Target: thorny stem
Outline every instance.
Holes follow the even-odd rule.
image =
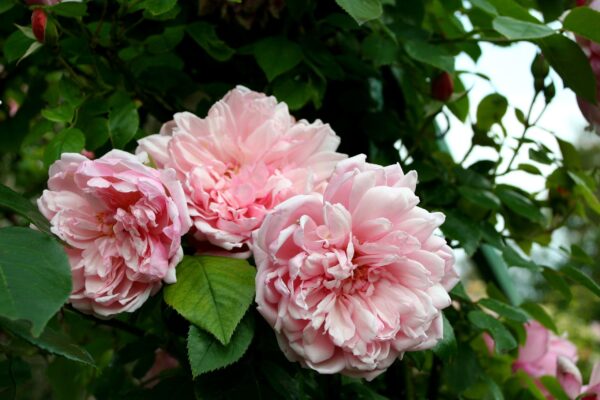
[[[407,362],[403,362],[403,370],[406,392],[405,390],[406,398],[408,400],[413,400],[416,398],[415,395],[415,391],[413,383],[413,377],[411,373],[411,369]]]
[[[462,160],[461,160],[459,164],[461,165],[464,164],[470,154],[471,154],[475,147],[475,145],[473,141],[471,141],[471,144],[469,148],[465,154]]]
[[[427,398],[430,400],[434,400],[438,398],[439,388],[440,384],[439,379],[441,373],[441,369],[442,365],[441,366],[440,360],[437,356],[433,356],[433,364],[431,370],[429,384],[429,388],[427,394]]]
[[[522,134],[518,140],[517,147],[515,148],[511,158],[504,172],[500,173],[496,173],[495,176],[501,176],[505,175],[510,172],[511,172],[511,168],[516,158],[519,153],[521,148],[525,141],[526,135],[529,129],[537,124],[544,113],[548,105],[545,105],[541,112],[534,121],[531,121],[532,113],[534,105],[541,91],[537,91],[534,96],[530,104],[524,123],[524,128]],[[499,168],[500,159],[495,169]]]
[[[103,4],[103,8],[101,16],[98,24],[91,40],[92,43],[95,43],[99,35],[106,16],[108,5],[108,0],[105,0]]]
[[[67,306],[69,310],[74,312],[80,316],[84,318],[92,321],[98,324],[107,326],[121,330],[130,334],[141,338],[146,334],[144,330],[117,319],[104,320],[96,318],[91,315],[85,314],[71,306]]]
[[[84,88],[89,86],[88,85],[86,81],[78,74],[75,71],[69,64],[62,56],[63,55],[59,55],[58,54],[57,59],[62,66],[64,67],[77,83],[80,87]]]
[[[429,42],[433,44],[440,43],[449,43],[482,42],[497,43],[504,44],[508,44],[522,41],[522,39],[509,39],[501,37],[489,37],[489,38],[478,36],[480,37],[475,37],[475,35],[479,35],[488,32],[496,33],[495,31],[487,30],[473,30],[464,34],[464,35],[452,38],[438,38],[429,40]]]

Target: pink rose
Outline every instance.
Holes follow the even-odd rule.
[[[535,379],[545,375],[557,377],[557,358],[561,356],[573,362],[577,362],[577,350],[573,343],[566,339],[555,335],[536,321],[530,321],[525,325],[527,336],[525,345],[519,349],[519,354],[518,358],[513,364],[513,370],[522,370]]]
[[[416,172],[404,174],[399,165],[384,167],[366,163],[363,154],[338,163],[324,193],[295,196],[277,206],[254,235],[254,255],[257,266],[256,286],[258,310],[275,330],[279,344],[288,359],[326,374],[339,373],[372,379],[381,373],[405,352],[432,348],[443,335],[441,309],[450,306],[449,291],[458,281],[452,252],[443,238],[433,233],[444,221],[444,214],[429,212],[417,206],[419,200],[414,192],[417,180]]]
[[[594,365],[588,385],[582,387],[582,392],[583,396],[580,400],[600,400],[600,362]]]
[[[600,44],[584,38],[578,37],[577,39],[588,58],[593,71],[596,77],[596,97],[599,102],[600,100]],[[600,133],[600,105],[594,105],[581,98],[578,98],[578,102],[580,109],[586,120],[590,123],[597,133]],[[587,6],[597,11],[600,11],[600,0],[594,0]]]
[[[150,136],[139,141],[138,152],[147,152],[159,168],[174,168],[185,192],[190,214],[196,230],[194,238],[225,250],[237,252],[239,257],[248,257],[252,231],[260,227],[265,215],[277,205],[292,196],[321,190],[337,162],[346,157],[335,152],[339,144],[339,138],[328,125],[320,122],[295,121],[284,103],[277,103],[276,99],[238,86],[211,108],[207,117],[203,119],[189,113],[179,113],[162,127],[160,134]]]
[[[39,210],[50,220],[53,232],[70,246],[66,249],[72,269],[73,288],[69,301],[77,309],[103,316],[108,316],[124,311],[133,311],[140,307],[148,297],[158,291],[162,282],[175,283],[175,267],[184,255],[179,240],[191,226],[182,189],[172,170],[158,171],[145,166],[133,155],[115,149],[102,157],[92,161],[79,154],[66,153],[50,167],[48,187],[38,201]]]
[[[557,375],[556,377],[563,389],[570,399],[576,399],[581,392],[582,378],[580,371],[572,360],[563,356],[558,356],[557,363]]]
[[[600,400],[600,363],[596,363],[593,368],[589,383],[588,385],[582,387],[582,379],[580,371],[572,361],[563,357],[558,357],[558,374],[557,379],[570,399],[574,400],[578,398],[582,400]]]

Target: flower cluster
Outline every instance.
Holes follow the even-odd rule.
[[[181,237],[190,231],[190,243],[197,253],[247,257],[253,254],[257,265],[256,298],[259,311],[276,332],[281,347],[288,358],[323,373],[338,373],[373,379],[405,352],[432,348],[443,335],[441,310],[450,305],[449,291],[458,282],[452,251],[437,231],[444,220],[444,214],[429,212],[418,206],[416,172],[404,173],[399,165],[383,167],[367,163],[364,156],[349,158],[335,151],[340,141],[328,124],[294,120],[285,104],[239,86],[215,104],[204,119],[188,113],[179,113],[156,134],[140,140],[136,155],[114,150],[94,161],[80,154],[65,154],[50,168],[50,183],[37,204],[51,222],[53,232],[66,243],[74,280],[70,303],[80,310],[106,317],[124,311],[134,311],[164,284],[176,281],[176,266],[182,257]]]
[[[595,365],[588,385],[582,387],[582,376],[575,364],[578,359],[576,346],[566,338],[556,335],[536,321],[529,321],[525,326],[527,336],[525,344],[519,348],[518,357],[512,364],[513,371],[522,371],[534,379],[535,383],[549,400],[553,398],[543,384],[540,378],[547,376],[555,377],[568,397],[573,400],[582,395],[585,400],[600,400],[600,363]],[[485,334],[484,338],[489,350],[493,351],[495,341]]]

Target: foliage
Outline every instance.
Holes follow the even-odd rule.
[[[525,269],[564,307],[585,288],[596,305],[600,294],[596,261],[577,246],[559,249],[565,263],[538,264],[530,257],[532,248],[547,248],[555,231],[565,225],[599,219],[598,171],[580,161],[581,152],[571,144],[556,138],[561,153],[553,153],[546,143],[527,137],[542,115],[533,111],[536,99],[543,97],[546,108],[555,94],[549,66],[576,95],[595,102],[595,77],[583,52],[565,31],[598,41],[599,13],[574,7],[573,1],[493,0],[320,0],[257,1],[93,0],[42,6],[48,14],[45,43],[38,43],[30,28],[31,8],[16,0],[0,0],[0,166],[0,224],[22,226],[33,223],[38,230],[15,227],[0,228],[0,363],[0,393],[23,398],[139,398],[347,398],[540,398],[540,390],[525,374],[513,374],[510,367],[525,339],[523,323],[531,318],[556,331],[553,315],[538,303],[521,299],[509,270]],[[135,313],[108,320],[95,319],[63,305],[71,289],[66,256],[48,224],[31,203],[45,187],[48,167],[64,152],[93,151],[98,157],[113,148],[134,150],[135,140],[155,132],[178,111],[188,110],[204,116],[209,106],[238,83],[273,95],[288,104],[298,118],[327,121],[342,139],[340,151],[352,155],[366,152],[370,161],[384,165],[395,163],[419,173],[418,195],[424,208],[443,211],[447,217],[442,229],[454,248],[465,250],[486,286],[481,300],[469,293],[468,279],[452,291],[454,306],[444,312],[445,337],[433,351],[410,353],[371,383],[346,377],[321,375],[284,360],[273,333],[251,305],[254,294],[254,269],[245,261],[205,256],[187,256],[177,269],[178,282],[162,290]],[[536,92],[528,111],[513,107],[501,93],[491,93],[478,104],[476,115],[469,114],[470,99],[454,60],[461,53],[478,60],[483,42],[505,47],[520,41],[532,42],[542,54],[531,63]],[[471,148],[463,160],[452,159],[436,117],[450,114],[472,127]],[[547,191],[533,194],[501,178],[517,170],[544,179]],[[160,347],[178,359],[180,367],[163,373],[159,379],[145,377]],[[429,83],[443,71],[452,75],[455,91],[446,103],[433,99]],[[522,126],[516,148],[511,148],[503,118],[513,112]],[[465,161],[475,147],[491,148],[498,157],[469,164]],[[497,354],[490,355],[481,340],[484,330],[495,339]],[[528,150],[530,161],[516,165],[517,154]],[[545,379],[549,391],[561,393],[556,381]],[[33,382],[45,382],[35,391],[26,389]],[[588,317],[600,319],[597,308]]]

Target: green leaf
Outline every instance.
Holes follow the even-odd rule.
[[[468,313],[468,318],[471,323],[480,329],[487,331],[491,335],[495,342],[495,348],[500,354],[511,350],[517,347],[518,344],[516,340],[509,330],[500,322],[491,316],[481,311],[472,311]]]
[[[50,121],[62,123],[64,122],[67,123],[72,121],[74,116],[75,111],[74,106],[68,103],[64,103],[56,107],[48,109],[48,108],[41,111],[42,116]]]
[[[23,26],[16,24],[14,25],[27,37],[32,40],[36,40],[35,36],[31,27],[27,26]]]
[[[542,24],[538,24],[520,20],[511,17],[499,16],[494,19],[492,25],[495,30],[507,38],[513,40],[519,40],[538,39],[552,35],[556,32],[547,26]]]
[[[503,250],[503,258],[509,267],[516,267],[525,268],[535,272],[539,271],[540,267],[532,261],[526,259],[519,254],[515,249],[510,246],[506,246]]]
[[[199,329],[195,325],[190,325],[187,344],[189,359],[193,377],[225,367],[239,360],[244,354],[252,341],[254,333],[254,322],[252,318],[252,314],[248,314],[248,316],[241,321],[227,345],[223,345],[216,340],[215,337]]]
[[[446,219],[441,228],[444,233],[451,238],[458,240],[468,255],[473,255],[477,248],[481,239],[481,232],[478,225],[473,222],[470,218],[462,214],[452,212],[448,212],[446,215]]]
[[[527,388],[528,391],[526,392],[527,396],[523,396],[527,399],[540,400],[547,400],[547,396],[543,394],[539,387],[537,382],[529,375],[523,370],[517,370],[512,377],[508,382],[509,387],[517,386]],[[512,379],[516,379],[513,383]]]
[[[505,97],[497,93],[493,93],[486,96],[479,104],[477,110],[477,126],[483,131],[489,131],[493,124],[497,123],[501,123],[502,119],[506,113],[508,106],[508,102]]]
[[[600,44],[600,29],[597,28],[600,26],[600,12],[588,7],[576,7],[571,10],[564,19],[563,26],[564,28],[573,32],[578,35],[586,38]]]
[[[466,122],[469,115],[470,104],[469,100],[468,93],[461,79],[457,78],[454,81],[455,85],[455,89],[456,97],[452,96],[450,100],[447,104],[447,106],[454,115],[462,122]]]
[[[275,80],[273,87],[273,93],[278,100],[286,103],[291,111],[296,110],[301,108],[309,102],[313,98],[315,91],[310,82],[307,82],[302,80],[285,76]]]
[[[517,307],[510,305],[495,299],[489,298],[484,298],[479,301],[479,304],[490,310],[495,312],[499,315],[511,320],[522,323],[526,322],[529,318],[527,314]]]
[[[44,162],[46,166],[50,166],[55,161],[60,158],[62,154],[67,152],[78,153],[85,148],[85,135],[79,129],[73,128],[67,128],[58,133],[48,144],[44,153]]]
[[[560,17],[563,13],[568,5],[568,3],[566,3],[562,0],[536,0],[536,4],[538,8],[543,14],[545,21],[553,21]]]
[[[508,298],[512,305],[518,305],[521,301],[521,297],[516,289],[515,284],[508,272],[508,267],[501,256],[499,250],[487,244],[483,244],[481,247],[481,251],[496,281],[502,290],[502,293]],[[488,284],[488,294],[490,289]]]
[[[125,92],[116,92],[109,100],[110,107],[109,112],[108,133],[114,148],[122,149],[128,143],[132,140],[137,132],[140,123],[137,109],[135,104]]]
[[[19,59],[27,52],[30,47],[35,41],[27,37],[24,33],[19,30],[17,30],[10,35],[6,40],[3,47],[3,52],[7,62],[15,61]]]
[[[50,11],[58,15],[67,17],[71,17],[76,18],[85,16],[87,12],[87,6],[84,2],[66,1],[57,4],[49,8]]]
[[[5,329],[38,347],[53,354],[57,354],[70,360],[93,366],[95,366],[94,360],[86,350],[73,343],[71,339],[61,332],[46,327],[39,337],[35,337],[30,334],[30,328],[28,323],[24,321],[11,321],[0,317],[0,326]]]
[[[579,96],[592,103],[596,103],[596,80],[587,57],[583,52],[578,44],[571,40],[561,35],[554,35],[539,40],[539,44],[546,59],[549,63],[561,77],[565,85],[570,88]]]
[[[558,400],[570,400],[570,398],[565,392],[556,377],[548,375],[540,377],[540,381],[543,385],[549,392],[553,399]]]
[[[576,148],[570,143],[561,139],[557,138],[557,141],[563,157],[563,165],[570,169],[581,169],[581,163],[580,156]]]
[[[553,160],[550,156],[549,152],[542,148],[537,149],[531,148],[530,147],[528,154],[528,155],[530,159],[539,163],[548,165],[552,164]]]
[[[255,269],[244,260],[223,257],[205,256],[186,256],[177,268],[177,283],[167,286],[164,293],[164,298],[167,303],[189,321],[211,333],[224,345],[228,344],[236,327],[253,300],[255,291],[254,281]]]
[[[1,14],[8,11],[17,4],[17,2],[13,0],[0,0],[0,14]]]
[[[0,183],[0,208],[5,208],[15,212],[24,217],[36,226],[41,231],[49,235],[52,235],[49,221],[41,214],[36,206],[16,192],[4,185]]]
[[[498,15],[508,16],[519,20],[526,21],[534,23],[538,23],[539,21],[529,13],[527,9],[514,0],[487,0],[495,9]]]
[[[420,40],[410,40],[405,45],[405,50],[409,56],[415,60],[435,67],[448,72],[453,72],[454,68],[454,58],[442,47],[438,45],[433,45]]]
[[[299,45],[281,36],[269,37],[258,42],[253,45],[253,51],[257,62],[267,77],[268,80],[271,81],[280,75],[290,70],[300,63],[303,58],[303,54]]]
[[[472,5],[477,8],[491,15],[498,15],[498,12],[495,7],[491,3],[486,0],[471,0]]]
[[[133,10],[146,10],[151,14],[155,16],[161,15],[166,13],[172,10],[177,4],[177,0],[142,0]]]
[[[194,40],[199,45],[213,58],[221,62],[229,60],[233,55],[236,52],[217,36],[215,26],[206,22],[199,21],[187,26],[186,31]]]
[[[90,118],[82,121],[80,117],[77,126],[84,132],[85,138],[85,146],[87,150],[95,150],[105,144],[109,139],[109,124],[106,118],[95,117],[97,118]]]
[[[572,266],[567,266],[560,269],[560,272],[572,280],[586,288],[598,297],[600,297],[600,285],[594,281],[594,280],[578,269]]]
[[[343,9],[360,25],[366,22],[381,17],[383,10],[381,0],[336,0],[336,3]]]
[[[542,175],[541,170],[540,172],[539,168],[534,165],[527,163],[522,163],[518,165],[517,169],[536,175]]]
[[[545,279],[551,287],[559,291],[564,298],[569,302],[572,298],[572,293],[568,284],[558,272],[549,268],[545,268],[542,273]]]
[[[583,197],[587,204],[592,210],[598,214],[600,214],[600,200],[596,196],[594,192],[590,187],[588,182],[585,178],[574,172],[568,171],[569,176],[575,183],[575,191],[582,197]]]
[[[572,244],[570,249],[571,255],[571,260],[581,263],[592,265],[594,264],[594,259],[588,254],[579,246],[575,244]]]
[[[507,207],[516,213],[536,223],[541,224],[545,222],[544,216],[541,212],[539,207],[535,205],[531,199],[507,185],[499,185],[496,189],[496,194]]]
[[[166,27],[161,34],[152,35],[147,38],[144,43],[146,48],[150,53],[157,54],[165,53],[170,51],[174,49],[183,39],[184,35],[184,31],[183,27],[179,26],[173,27]]]
[[[491,192],[484,189],[474,188],[466,186],[460,186],[458,190],[462,197],[471,202],[481,207],[487,209],[496,210],[500,209],[501,203],[497,196]]]
[[[31,331],[34,336],[39,336],[49,320],[62,306],[68,298],[71,291],[71,268],[64,250],[56,241],[45,234],[28,228],[14,227],[0,228],[0,316],[13,320],[19,319],[30,321],[32,325]]]
[[[540,324],[556,333],[559,332],[554,322],[552,317],[547,313],[543,307],[536,303],[528,302],[521,305],[521,308],[527,312],[533,319],[537,320]]]
[[[467,343],[459,343],[457,355],[444,365],[443,371],[444,377],[443,381],[446,382],[454,393],[462,393],[469,387],[479,380],[483,372],[481,365],[479,364],[475,353]]]
[[[362,43],[362,51],[365,58],[373,61],[376,66],[388,65],[395,61],[398,50],[398,46],[389,36],[373,33],[368,36],[365,39]]]
[[[442,314],[443,320],[443,337],[436,345],[432,350],[437,355],[444,360],[446,360],[457,353],[457,344],[455,335],[454,330],[452,326],[444,314]]]

